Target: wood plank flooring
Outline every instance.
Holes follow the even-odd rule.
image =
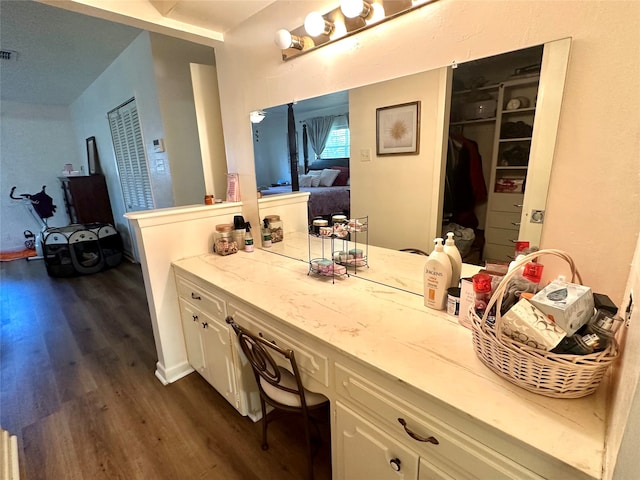
[[[97,274],[68,278],[49,278],[42,260],[0,262],[0,425],[18,437],[21,480],[207,479],[244,480],[260,479],[297,480],[305,478],[306,461],[301,424],[293,416],[269,425],[270,449],[262,452],[260,424],[243,417],[196,372],[165,387],[154,376],[156,353],[140,266],[126,262],[115,268]],[[314,462],[316,480],[331,479],[329,420],[319,421],[323,442]]]

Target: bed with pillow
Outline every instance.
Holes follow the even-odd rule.
[[[299,186],[301,191],[310,193],[309,202],[309,219],[319,216],[329,216],[335,213],[343,212],[348,215],[350,208],[349,158],[325,159],[317,160],[309,165],[309,171],[299,176]],[[272,187],[266,190],[262,190],[262,195],[267,195],[291,193],[291,185]]]

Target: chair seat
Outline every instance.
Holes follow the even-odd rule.
[[[301,407],[300,397],[296,394],[279,389],[265,380],[261,378],[260,381],[262,387],[267,396],[276,401],[284,405],[295,407]],[[328,401],[328,398],[319,393],[314,392],[304,389],[306,405],[309,407],[317,406]],[[297,384],[294,375],[284,367],[278,366],[281,377],[280,384],[288,388],[297,389]]]

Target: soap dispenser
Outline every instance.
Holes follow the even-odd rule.
[[[449,258],[450,262],[451,262],[452,272],[450,287],[458,287],[460,281],[462,265],[462,258],[460,252],[455,244],[453,232],[448,232],[446,241],[443,249]]]
[[[443,310],[446,308],[447,296],[447,291],[451,283],[452,269],[451,262],[448,255],[444,251],[443,238],[436,238],[434,241],[435,245],[434,249],[429,256],[425,265],[424,274],[424,302],[425,306],[438,310]]]

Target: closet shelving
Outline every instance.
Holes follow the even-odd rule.
[[[496,114],[488,194],[487,213],[485,227],[485,237],[484,258],[491,260],[508,260],[513,258],[514,242],[518,240],[529,160],[539,79],[538,75],[506,80],[499,85],[497,102],[498,106]]]

